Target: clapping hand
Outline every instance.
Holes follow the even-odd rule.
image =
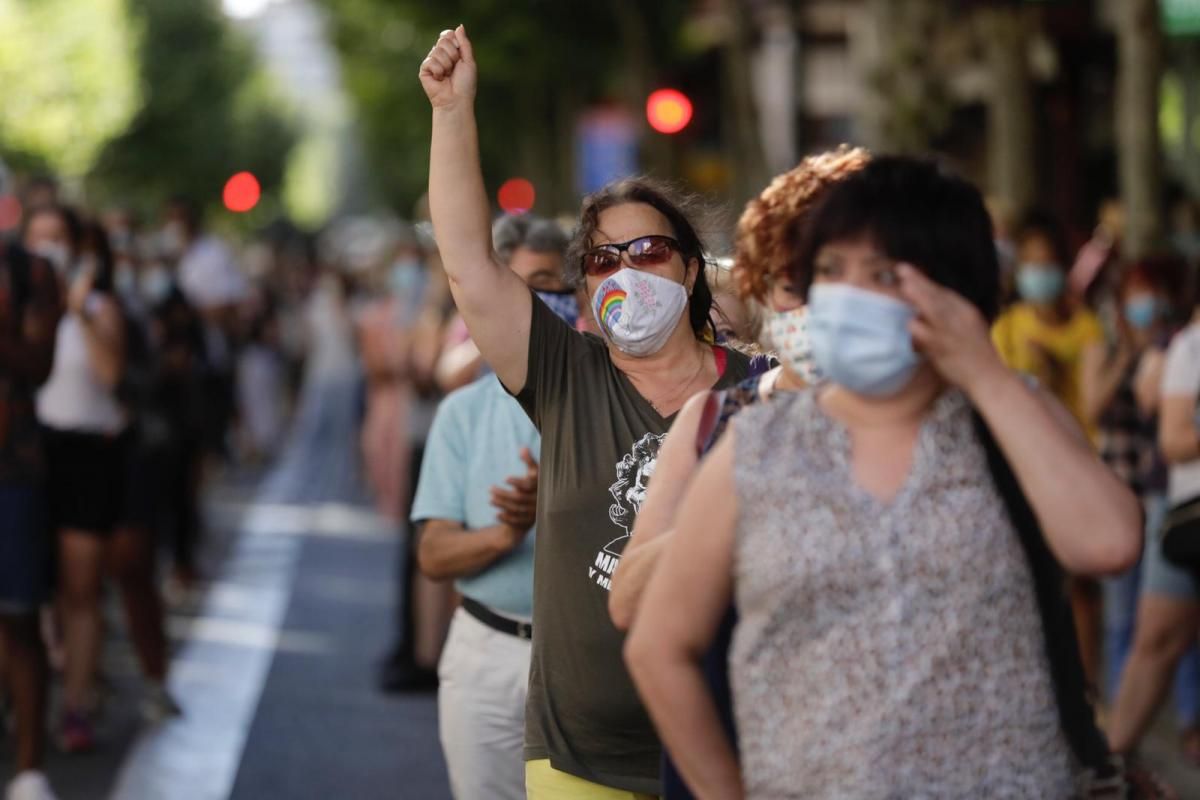
[[[505,481],[509,488],[493,487],[491,491],[491,503],[498,511],[498,522],[523,533],[533,527],[536,515],[539,467],[528,448],[522,448],[520,456],[527,468],[524,475],[510,477]]]

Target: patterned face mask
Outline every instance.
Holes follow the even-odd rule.
[[[688,295],[684,285],[652,273],[627,268],[622,268],[601,282],[592,298],[592,307],[597,322],[606,338],[622,352],[635,357],[645,357],[658,352],[667,342],[688,306]]]
[[[579,314],[579,308],[573,291],[567,290],[559,292],[540,290],[534,292],[553,313],[574,329],[577,325]]]
[[[807,321],[807,307],[801,307],[781,312],[767,310],[765,345],[774,351],[782,363],[793,373],[809,384],[818,382],[821,376],[814,361],[809,337]]]

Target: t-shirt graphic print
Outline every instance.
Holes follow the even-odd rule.
[[[611,589],[611,577],[632,534],[634,525],[655,467],[659,451],[665,438],[665,434],[647,433],[633,445],[632,451],[616,465],[617,480],[608,489],[615,502],[609,507],[609,520],[624,532],[604,546],[588,569],[588,576],[598,585],[607,590]]]

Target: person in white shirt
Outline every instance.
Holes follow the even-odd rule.
[[[1182,657],[1200,633],[1200,578],[1171,564],[1163,557],[1157,538],[1147,552],[1145,589],[1139,603],[1134,646],[1123,675],[1109,730],[1110,743],[1114,751],[1124,753],[1134,748],[1151,723]],[[1197,404],[1200,399],[1200,305],[1196,306],[1189,326],[1175,336],[1163,361],[1146,364],[1143,379],[1152,383],[1161,374],[1160,393],[1155,399],[1159,413],[1159,445],[1169,465],[1168,502],[1172,507],[1200,496],[1200,418],[1197,414]]]

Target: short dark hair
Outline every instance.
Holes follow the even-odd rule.
[[[89,218],[82,221],[81,229],[80,250],[89,252],[96,258],[96,270],[93,280],[93,286],[98,291],[112,294],[114,286],[114,258],[107,233],[101,224],[93,219]]]
[[[171,196],[167,201],[167,211],[178,215],[189,234],[194,236],[200,232],[203,226],[203,215],[197,202],[191,196],[179,194]]]
[[[823,245],[840,240],[868,239],[891,258],[911,263],[937,283],[958,293],[978,308],[989,322],[998,315],[1000,295],[999,269],[991,221],[978,189],[933,160],[904,156],[879,156],[830,187],[806,219],[790,277],[805,296],[813,281],[813,262]]]
[[[568,242],[567,237],[560,226],[553,221],[526,213],[518,215],[514,214],[507,214],[497,219],[493,225],[492,232],[494,249],[502,262],[507,264],[516,250],[523,247],[535,252],[565,254]]]
[[[27,210],[23,218],[19,235],[23,242],[32,221],[35,217],[42,215],[50,215],[59,217],[66,229],[70,246],[76,255],[80,249],[83,235],[83,224],[79,213],[69,206],[61,204],[50,204],[36,206]]]
[[[621,179],[584,198],[581,210],[580,220],[568,249],[565,270],[568,283],[577,288],[585,283],[582,262],[584,254],[593,246],[592,238],[597,230],[599,215],[607,209],[624,204],[639,203],[653,207],[666,218],[680,247],[680,253],[685,265],[694,258],[700,266],[689,303],[689,321],[696,336],[715,330],[710,319],[713,297],[705,275],[707,261],[703,241],[688,215],[702,213],[699,201],[693,197],[681,194],[664,184],[645,177]]]
[[[1055,215],[1044,209],[1034,209],[1027,213],[1022,219],[1017,229],[1015,240],[1018,247],[1030,238],[1042,238],[1048,243],[1054,253],[1056,266],[1065,271],[1069,268],[1069,250],[1064,227]]]

